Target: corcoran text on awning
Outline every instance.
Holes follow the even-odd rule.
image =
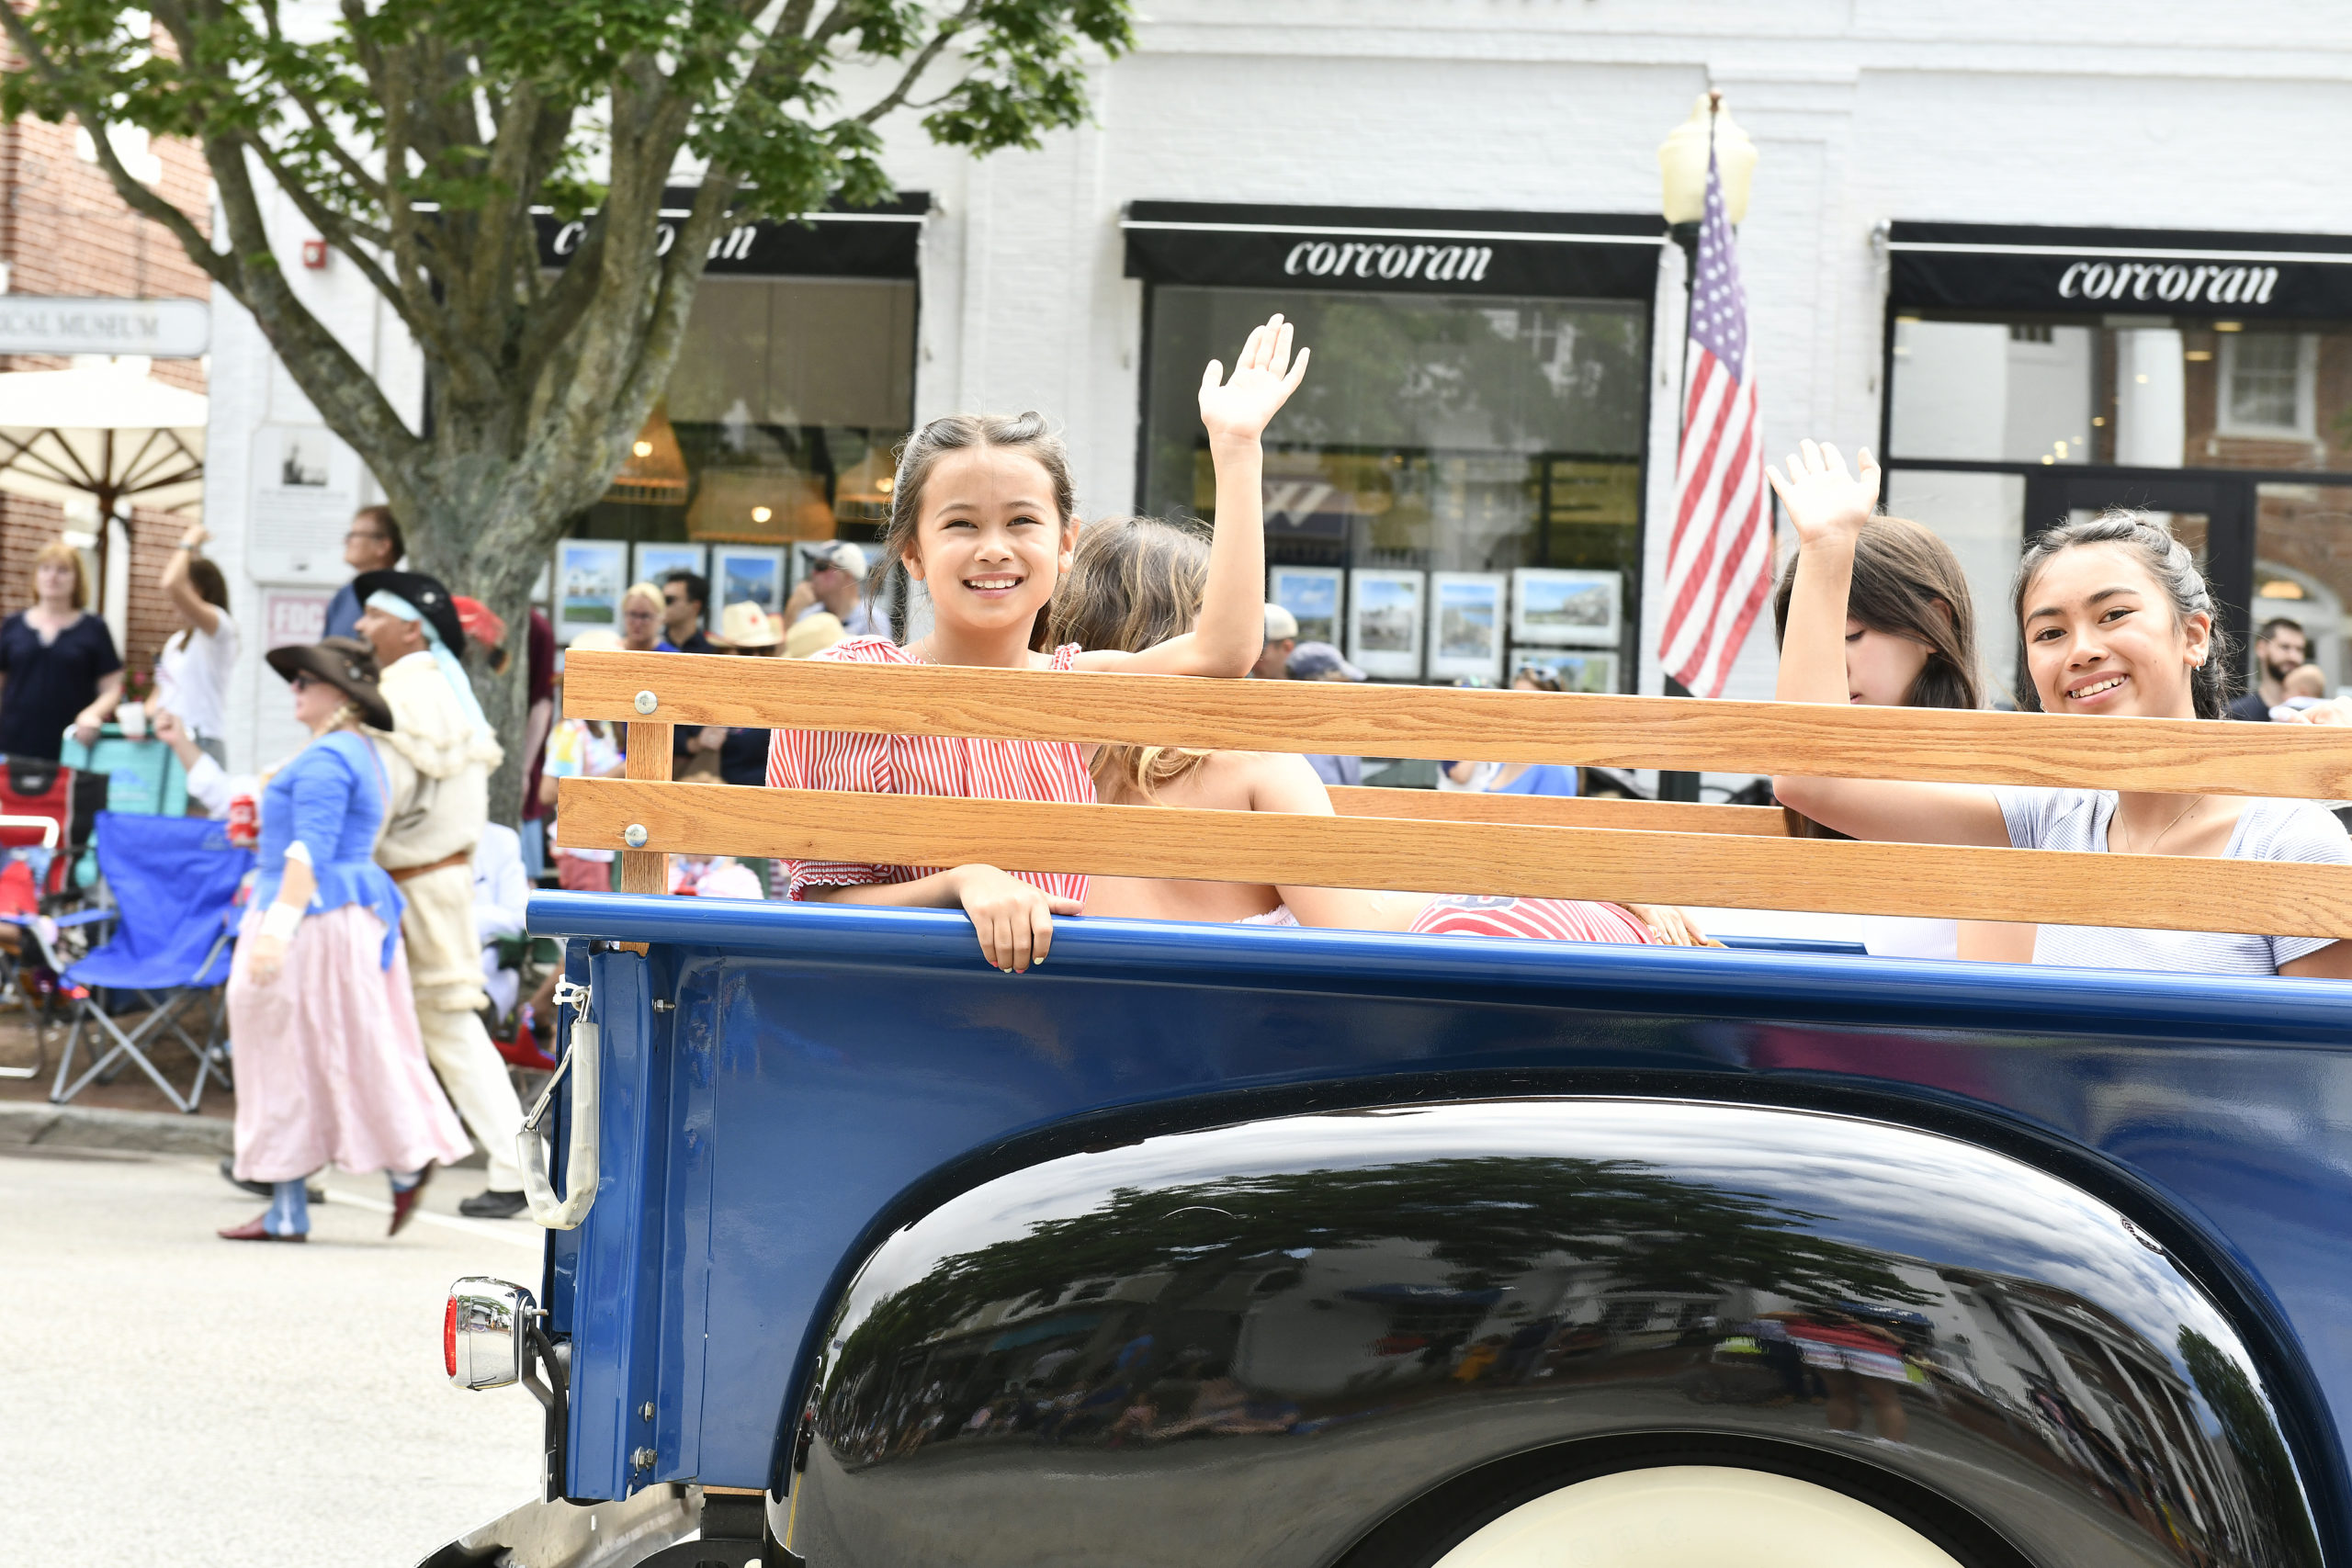
[[[1647,299],[1654,294],[1664,221],[1653,215],[1269,206],[1136,200],[1123,218],[1126,276],[1158,283],[1242,288]]]
[[[2143,314],[2200,317],[2314,319],[2352,317],[2352,235],[2309,235],[2222,231],[2073,228],[1898,221],[1889,226],[1890,296],[1894,306],[2050,313]]]

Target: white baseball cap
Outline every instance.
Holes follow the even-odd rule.
[[[867,561],[864,550],[854,542],[838,541],[808,547],[807,554],[812,570],[831,567],[842,570],[854,578],[863,578],[867,570]]]
[[[1294,614],[1278,604],[1267,603],[1264,606],[1264,641],[1268,643],[1296,639],[1300,630]]]

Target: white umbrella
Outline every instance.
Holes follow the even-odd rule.
[[[131,504],[164,510],[186,507],[201,500],[208,399],[127,367],[0,373],[0,491],[62,503],[90,497],[96,503],[99,524],[100,584],[104,583],[108,519],[119,515],[126,524]]]

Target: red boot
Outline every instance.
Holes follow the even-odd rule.
[[[266,1213],[242,1225],[220,1230],[217,1234],[222,1238],[236,1241],[249,1241],[291,1243],[306,1243],[307,1233],[279,1235],[269,1232],[266,1227]]]
[[[424,1188],[429,1181],[434,1167],[429,1162],[421,1174],[415,1185],[404,1190],[395,1190],[392,1195],[392,1209],[388,1235],[397,1235],[410,1220]]]

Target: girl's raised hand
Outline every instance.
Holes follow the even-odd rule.
[[[1767,477],[1789,515],[1801,545],[1852,541],[1871,515],[1881,488],[1881,473],[1867,448],[1858,454],[1856,473],[1849,475],[1837,448],[1806,439],[1801,445],[1801,450],[1788,458],[1788,475],[1768,465]]]
[[[1312,351],[1299,348],[1295,364],[1292,357],[1294,326],[1278,313],[1252,332],[1237,359],[1230,380],[1226,380],[1221,362],[1213,359],[1206,367],[1199,393],[1201,416],[1211,440],[1255,441],[1302,380]]]

